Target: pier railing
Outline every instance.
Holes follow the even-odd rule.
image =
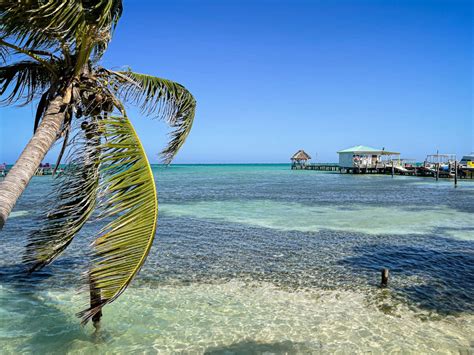
[[[293,163],[291,167],[292,170],[310,170],[331,171],[339,171],[339,165],[334,163],[321,163],[323,164],[313,163],[301,164]]]

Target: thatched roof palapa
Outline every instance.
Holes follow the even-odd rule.
[[[306,160],[310,160],[311,158],[312,157],[303,150],[298,150],[291,158],[291,160],[302,161]]]

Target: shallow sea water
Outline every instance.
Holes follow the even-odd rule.
[[[79,292],[81,273],[87,270],[88,246],[98,227],[95,223],[88,224],[61,258],[34,276],[25,276],[19,263],[27,234],[38,224],[51,187],[51,177],[34,177],[0,236],[0,353],[199,353],[222,354],[257,353],[473,353],[474,347],[474,181],[462,181],[456,190],[450,182],[423,178],[378,176],[352,176],[310,171],[290,171],[288,165],[248,165],[178,166],[154,168],[159,193],[160,207],[157,236],[147,263],[131,287],[113,304],[105,308],[101,331],[96,333],[91,325],[81,327],[75,313],[86,306],[87,293]],[[382,290],[378,285],[382,266],[391,269],[390,287]]]

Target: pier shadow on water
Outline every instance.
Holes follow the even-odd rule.
[[[375,243],[354,247],[352,256],[347,257],[338,262],[343,265],[348,266],[356,272],[362,270],[374,274],[374,283],[380,280],[379,272],[382,267],[390,270],[389,288],[423,309],[436,312],[443,315],[454,315],[462,313],[474,313],[474,252],[474,242],[449,239],[438,238],[435,240],[426,238],[426,246],[396,244],[392,244],[385,239],[380,243]],[[446,242],[445,247],[441,247],[442,242]]]

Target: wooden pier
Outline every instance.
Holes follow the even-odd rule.
[[[292,164],[291,170],[308,170],[329,171],[340,171],[340,167],[336,164],[307,164],[303,165],[299,164]]]
[[[323,171],[338,172],[344,174],[370,174],[395,175],[415,176],[424,177],[442,178],[465,179],[474,179],[474,168],[465,167],[457,164],[450,166],[448,170],[441,170],[440,167],[408,166],[392,165],[391,163],[385,164],[379,164],[371,166],[351,167],[341,167],[337,164],[320,164],[312,163],[302,164],[294,163],[290,166],[292,170],[308,170]]]
[[[49,166],[43,167],[45,166],[41,166],[37,168],[34,175],[37,176],[49,176],[53,174],[54,168],[54,167]],[[5,177],[8,173],[9,169],[5,168],[1,169],[0,170],[0,178]],[[62,168],[58,168],[56,172],[56,174],[60,174],[64,171],[63,170]]]
[[[454,154],[441,154],[439,153],[428,155],[423,164],[417,163],[415,159],[400,159],[400,153],[366,146],[359,145],[339,151],[339,163],[310,163],[311,157],[308,153],[301,149],[294,154],[291,158],[291,170],[309,170],[335,172],[350,174],[381,174],[394,176],[399,175],[427,177],[432,177],[437,180],[440,178],[452,178],[457,186],[457,179],[474,179],[474,165],[473,160],[474,154],[465,156],[458,162]]]

